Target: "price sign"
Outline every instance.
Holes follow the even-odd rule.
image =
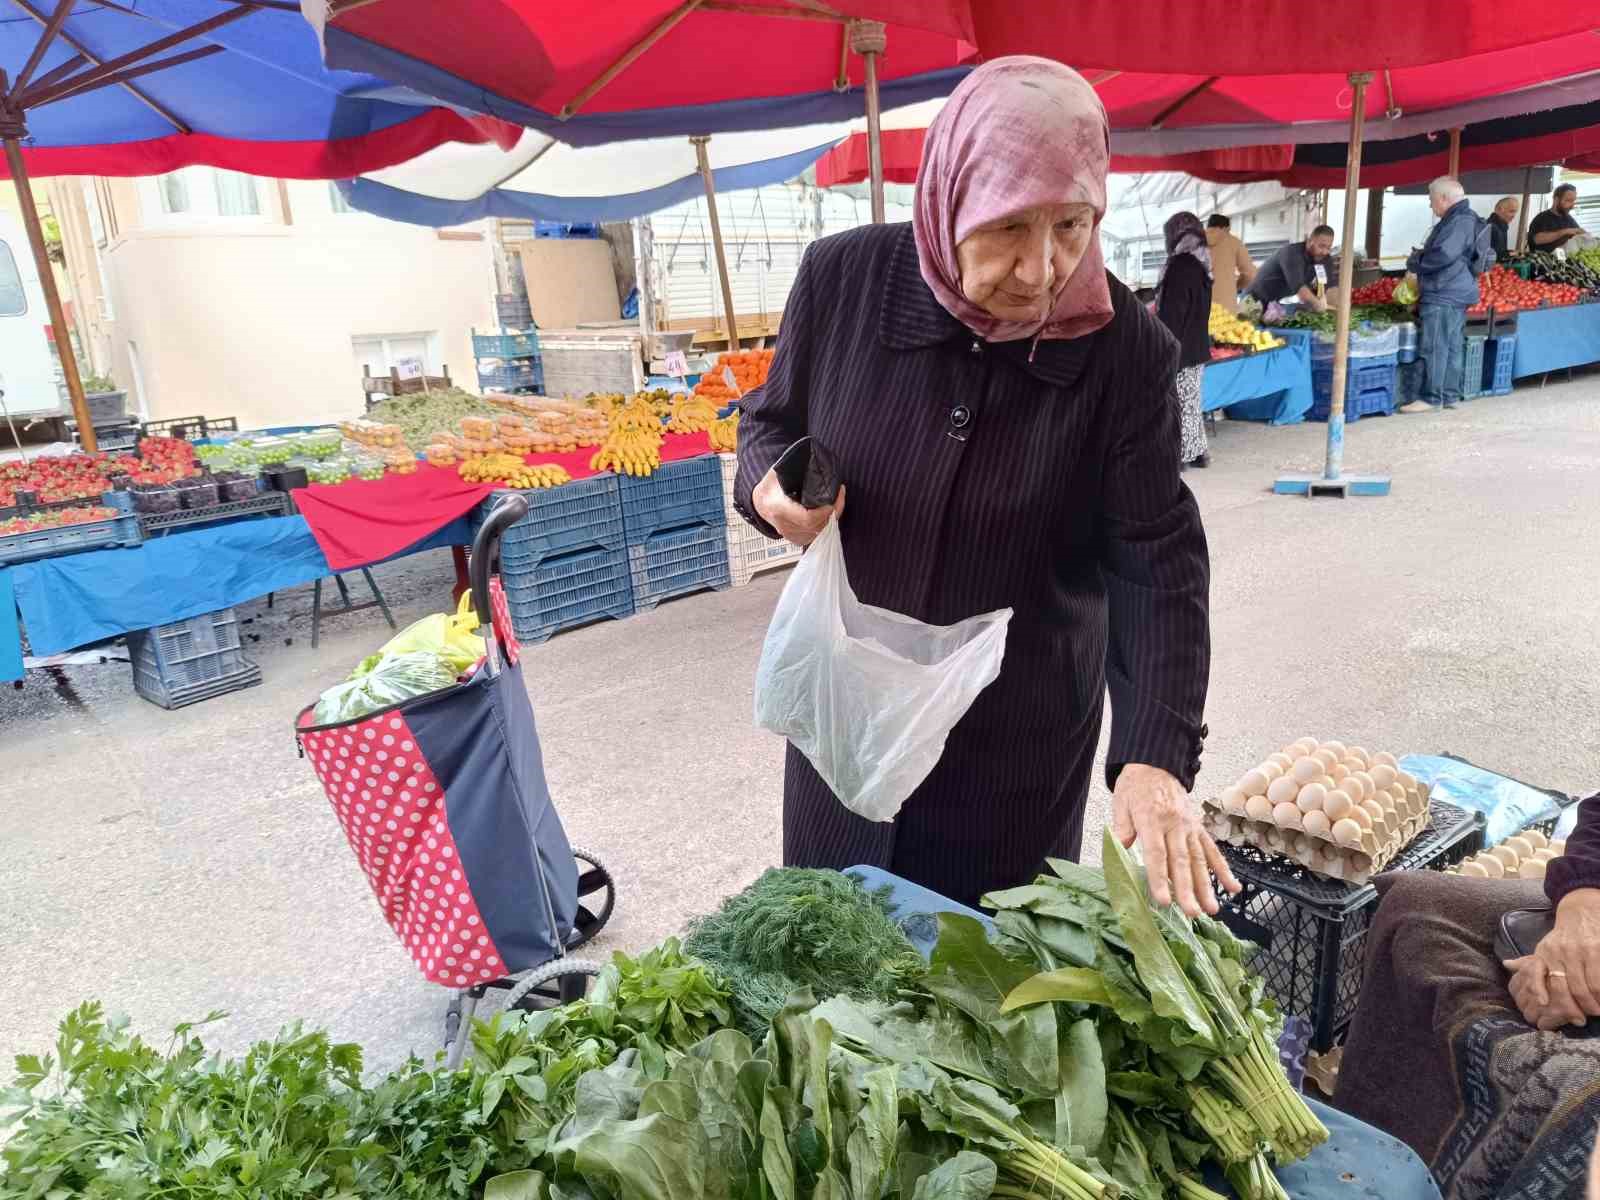
[[[405,381],[420,379],[424,376],[424,365],[422,357],[412,356],[398,359],[395,364],[395,369],[400,380]]]
[[[688,367],[685,353],[680,350],[675,350],[668,353],[665,357],[665,367],[668,374],[684,378],[688,373]]]

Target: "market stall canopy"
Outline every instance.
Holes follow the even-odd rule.
[[[342,178],[406,160],[450,140],[512,144],[517,131],[491,118],[465,116],[369,75],[327,69],[296,5],[249,0],[139,0],[136,7],[84,0],[0,0],[0,67],[5,73],[6,104],[25,135],[22,159],[30,174],[150,175],[190,165],[209,165],[276,178]]]
[[[954,68],[975,58],[974,46],[929,26],[918,0],[840,0],[827,6],[805,0],[746,3],[727,0],[611,0],[600,7],[532,0],[301,0],[307,17],[322,36],[328,65],[377,74],[457,105],[504,118],[577,145],[675,135],[697,135],[847,120],[864,113],[866,72],[857,17],[875,17],[885,22],[878,74],[884,108],[949,93],[961,76]]]
[[[669,137],[574,148],[530,129],[509,153],[492,146],[446,145],[413,160],[340,185],[352,207],[391,219],[432,226],[463,224],[486,216],[567,222],[614,221],[645,215],[699,196],[704,188],[688,138]],[[794,180],[861,125],[860,121],[713,135],[706,143],[715,189],[719,193]],[[902,124],[918,137],[940,102],[926,102],[883,114],[886,141]]]

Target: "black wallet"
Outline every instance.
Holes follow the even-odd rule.
[[[1502,915],[1493,945],[1497,959],[1503,962],[1532,954],[1538,943],[1553,929],[1555,916],[1553,908],[1547,903],[1540,907],[1512,910]]]
[[[812,436],[800,438],[785,451],[772,468],[785,496],[808,509],[831,507],[835,502],[841,482],[830,455]]]

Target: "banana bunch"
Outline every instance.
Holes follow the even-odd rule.
[[[457,473],[463,481],[477,483],[503,483],[510,487],[522,490],[553,487],[570,481],[570,476],[564,468],[554,464],[528,466],[519,455],[497,452],[461,464]]]
[[[710,448],[715,452],[734,452],[737,447],[737,431],[740,413],[737,409],[726,418],[721,418],[712,422],[709,429]]]
[[[661,465],[659,437],[652,438],[645,433],[614,430],[590,461],[591,470],[604,471],[608,470],[632,476],[648,476]]]
[[[675,433],[694,433],[709,430],[717,420],[717,408],[708,398],[698,395],[689,395],[674,402],[671,407],[666,429]]]
[[[1217,343],[1248,346],[1257,350],[1272,349],[1284,344],[1271,334],[1258,328],[1249,321],[1228,311],[1220,305],[1212,304],[1208,321],[1208,332],[1212,341]]]

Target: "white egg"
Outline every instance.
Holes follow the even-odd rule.
[[[1370,755],[1364,748],[1357,746],[1351,746],[1346,749],[1347,757],[1359,761],[1364,767],[1370,765],[1371,759]]]
[[[1347,816],[1353,806],[1353,801],[1349,793],[1341,788],[1328,793],[1323,804],[1323,810],[1332,821],[1337,821]]]
[[[1546,862],[1531,857],[1528,861],[1521,863],[1518,869],[1518,874],[1521,879],[1528,880],[1539,880],[1545,878],[1547,867]]]
[[[1246,797],[1236,786],[1223,789],[1219,796],[1219,803],[1224,812],[1233,815],[1244,815],[1246,808]]]
[[[1345,745],[1337,741],[1326,741],[1321,744],[1321,749],[1333,753],[1336,757],[1342,759],[1347,752]]]
[[[1350,775],[1350,768],[1342,764],[1335,764],[1329,771],[1329,775],[1335,783],[1341,782]]]
[[[1273,818],[1273,806],[1269,800],[1262,795],[1248,797],[1246,804],[1246,813],[1252,821],[1271,822]]]
[[[1377,788],[1386,789],[1395,783],[1397,779],[1397,773],[1393,767],[1382,764],[1370,768],[1369,774]]]
[[[1489,874],[1479,862],[1469,860],[1462,863],[1457,872],[1464,877],[1487,878]]]
[[[1549,838],[1541,831],[1533,829],[1523,830],[1518,836],[1527,841],[1536,850],[1549,845]]]
[[[1334,839],[1338,844],[1346,846],[1354,846],[1360,843],[1362,832],[1361,826],[1354,820],[1348,818],[1337,821],[1332,825],[1331,830]]]
[[[1298,740],[1295,745],[1301,756],[1310,755],[1318,748],[1320,744],[1317,739],[1307,736]]]
[[[1370,831],[1372,827],[1372,817],[1364,806],[1352,806],[1348,818],[1354,821],[1364,831]]]
[[[1368,798],[1375,794],[1376,785],[1372,775],[1367,772],[1353,772],[1349,778],[1354,780],[1361,786],[1363,793],[1362,799]]]
[[[1323,771],[1326,772],[1339,762],[1338,756],[1325,749],[1319,749],[1309,756],[1319,760],[1323,765]]]
[[[1259,765],[1257,769],[1267,776],[1269,782],[1278,779],[1284,774],[1285,768],[1269,759]]]
[[[1272,809],[1271,818],[1278,827],[1286,829],[1298,830],[1303,828],[1300,809],[1294,803],[1283,803]]]
[[[1562,857],[1565,853],[1567,842],[1565,838],[1550,840],[1549,847],[1555,857]]]
[[[1275,805],[1286,802],[1293,802],[1301,789],[1292,776],[1285,776],[1273,781],[1267,792],[1267,798]]]
[[[1330,792],[1320,783],[1310,783],[1299,789],[1294,801],[1300,812],[1306,812],[1323,809]]]
[[[1292,775],[1296,782],[1302,786],[1316,780],[1324,773],[1322,765],[1319,760],[1308,756],[1303,756],[1296,760],[1292,769]]]
[[[1265,795],[1270,782],[1265,773],[1258,769],[1253,769],[1242,776],[1237,785],[1247,797]]]
[[[1332,824],[1327,813],[1320,810],[1313,810],[1304,813],[1302,818],[1305,831],[1312,836],[1325,839],[1330,835]]]
[[[1295,754],[1293,755],[1283,752],[1278,752],[1269,756],[1268,761],[1279,767],[1280,772],[1286,772],[1292,767],[1294,760],[1299,755]]]
[[[1490,878],[1502,878],[1506,875],[1505,867],[1501,860],[1492,855],[1486,854],[1480,854],[1476,860]]]
[[[1398,762],[1392,754],[1385,752],[1379,752],[1370,756],[1371,760],[1374,765],[1382,764],[1398,770]]]
[[[1505,867],[1514,869],[1520,861],[1521,856],[1512,848],[1502,843],[1494,847],[1489,851],[1494,857],[1498,858]]]

